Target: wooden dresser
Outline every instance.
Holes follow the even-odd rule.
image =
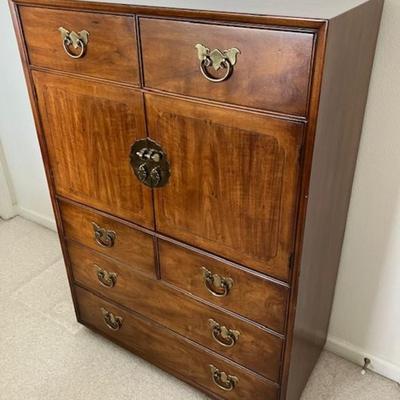
[[[207,393],[211,398],[237,400],[298,400],[325,343],[363,119],[383,0],[281,0],[221,1],[179,0],[106,2],[59,0],[16,0],[10,1],[74,303],[79,322]]]

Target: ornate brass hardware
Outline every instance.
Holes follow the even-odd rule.
[[[112,312],[110,312],[102,307],[101,310],[105,324],[110,330],[117,331],[122,327],[123,319],[123,318],[119,316],[115,316]]]
[[[221,51],[218,49],[211,50],[202,44],[196,44],[195,47],[198,53],[198,57],[200,61],[200,70],[204,77],[208,80],[215,83],[223,82],[229,78],[233,72],[233,68],[237,61],[237,57],[240,52],[240,50],[236,48],[233,48]],[[225,73],[220,77],[216,77],[210,74],[209,69],[212,67],[216,71],[220,70],[221,68],[225,69]]]
[[[96,273],[99,283],[103,286],[107,288],[112,288],[116,285],[117,279],[117,274],[113,272],[109,272],[103,269],[96,264],[94,264],[95,270],[96,268]]]
[[[150,139],[141,139],[132,144],[130,155],[130,163],[137,178],[144,184],[153,188],[161,187],[167,184],[170,174],[169,163],[166,155],[159,144]]]
[[[207,289],[210,293],[217,297],[226,297],[229,293],[233,285],[233,280],[230,278],[223,277],[217,274],[214,274],[210,271],[204,267],[202,267],[203,277],[204,282]]]
[[[240,335],[240,331],[229,329],[226,327],[221,325],[213,319],[208,320],[209,325],[212,330],[212,336],[215,341],[222,346],[230,348],[234,346],[238,340]]]
[[[77,33],[73,31],[69,31],[63,27],[59,27],[58,30],[60,31],[64,50],[67,55],[72,58],[78,59],[84,56],[86,52],[88,42],[89,32],[85,30],[83,30]],[[71,47],[76,50],[80,50],[77,52],[71,51]]]
[[[92,224],[94,232],[94,238],[97,244],[102,247],[110,248],[114,246],[116,237],[116,233],[113,231],[102,228],[94,222],[92,222]]]
[[[239,379],[235,376],[229,375],[224,372],[221,371],[213,365],[211,364],[209,365],[211,372],[213,381],[216,386],[225,391],[230,391],[234,390],[239,381]]]

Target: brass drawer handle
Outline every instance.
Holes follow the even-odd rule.
[[[211,372],[213,381],[216,386],[225,391],[230,391],[234,390],[239,381],[239,379],[235,376],[229,375],[224,372],[221,371],[213,365],[211,364],[209,365]]]
[[[196,44],[195,47],[198,53],[198,57],[200,61],[200,70],[204,77],[211,82],[216,83],[222,82],[228,79],[231,75],[233,71],[233,68],[237,61],[237,55],[241,53],[239,49],[233,48],[221,51],[218,49],[211,50],[202,44]],[[216,72],[222,68],[226,70],[222,77],[215,77],[209,73],[209,69],[212,67]]]
[[[234,346],[237,342],[240,336],[240,332],[236,330],[230,329],[224,326],[222,326],[217,322],[212,319],[208,320],[209,325],[212,330],[212,336],[215,341],[219,344],[225,347],[230,348]]]
[[[113,231],[102,228],[94,222],[92,222],[92,224],[94,232],[94,238],[97,244],[102,247],[109,248],[113,247],[115,243],[116,237],[116,233]]]
[[[117,279],[117,274],[113,272],[109,272],[103,269],[96,264],[93,265],[96,269],[96,273],[99,283],[103,286],[107,288],[112,288],[116,285]]]
[[[204,282],[207,289],[211,294],[217,297],[226,297],[229,293],[233,285],[233,280],[230,278],[223,277],[217,274],[214,274],[210,271],[204,267],[202,267],[203,277]]]
[[[122,317],[114,315],[113,313],[103,308],[101,308],[101,310],[103,317],[105,323],[108,328],[113,331],[118,331],[122,327],[123,319]]]
[[[73,31],[69,31],[63,27],[58,28],[61,34],[62,42],[65,53],[70,57],[74,59],[78,59],[83,57],[86,52],[88,41],[89,31],[83,30],[77,33]],[[71,52],[71,46],[76,50],[80,50],[77,52]]]

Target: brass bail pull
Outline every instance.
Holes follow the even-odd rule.
[[[230,329],[220,324],[216,321],[212,319],[209,319],[208,323],[211,329],[212,336],[215,341],[219,344],[224,347],[230,348],[234,346],[237,342],[240,336],[240,332],[236,330]]]
[[[210,368],[212,379],[215,385],[219,388],[223,390],[228,392],[234,390],[237,385],[239,381],[239,379],[235,376],[230,375],[225,373],[226,372],[221,371],[216,367],[214,365],[210,364],[209,366]]]
[[[98,280],[101,286],[108,288],[112,288],[116,285],[117,281],[117,274],[113,272],[109,272],[102,268],[96,264],[94,264],[95,269]]]
[[[101,307],[101,311],[105,325],[111,330],[113,331],[117,331],[121,329],[123,321],[123,317],[117,316],[107,310]]]
[[[88,42],[89,32],[85,30],[83,30],[77,33],[73,31],[68,30],[63,27],[59,27],[58,29],[61,34],[62,42],[65,53],[70,57],[74,59],[78,59],[83,57],[86,52]]]
[[[241,53],[239,49],[234,47],[223,51],[216,49],[212,50],[199,43],[194,46],[197,50],[200,63],[200,70],[204,77],[211,82],[215,83],[219,83],[225,81],[232,75],[234,66],[237,61],[237,56]],[[216,71],[223,69],[225,70],[224,74],[220,77],[212,75],[210,72],[211,67]]]
[[[211,294],[216,297],[226,297],[229,293],[232,288],[233,284],[233,280],[230,278],[221,276],[217,274],[214,274],[206,268],[203,267],[201,268],[202,272],[204,285]]]
[[[99,226],[99,225],[94,222],[92,222],[92,226],[94,235],[94,239],[96,242],[100,247],[109,248],[113,247],[115,243],[116,238],[116,234],[114,231],[108,230]]]

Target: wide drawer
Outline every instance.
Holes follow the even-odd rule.
[[[161,274],[162,279],[193,294],[222,307],[242,315],[252,320],[269,327],[279,332],[283,332],[285,328],[286,313],[289,290],[285,285],[278,284],[261,275],[235,266],[231,263],[225,262],[218,258],[210,258],[203,253],[191,251],[187,249],[161,240],[159,244]]]
[[[139,84],[135,21],[133,17],[127,17],[84,12],[28,7],[20,7],[20,13],[24,35],[29,57],[29,61],[32,65],[101,78],[135,84]],[[65,42],[62,36],[62,29],[66,35]],[[69,37],[64,31],[69,31]],[[81,58],[77,58],[82,53]]]
[[[278,398],[279,388],[278,386],[242,367],[199,346],[149,321],[127,312],[107,302],[84,290],[77,287],[75,288],[78,304],[80,321],[112,338],[135,353],[171,372],[177,374],[184,379],[200,386],[222,398],[234,400],[252,399],[257,400],[274,400]],[[229,376],[225,379],[221,375],[222,371]],[[217,385],[225,387],[221,388]]]
[[[112,261],[82,246],[69,242],[68,248],[74,279],[77,283],[135,311],[150,318],[176,332],[195,341],[236,362],[276,382],[279,378],[283,340],[279,337],[256,325],[251,324],[239,318],[199,302],[167,286],[160,281],[146,278],[127,266]]]
[[[306,115],[307,108],[314,39],[313,33],[287,31],[265,28],[241,27],[146,18],[140,18],[140,27],[144,74],[144,83],[146,87],[255,108],[296,115]],[[221,82],[213,82],[208,79],[218,78],[222,79],[225,75],[229,75],[227,79]],[[201,65],[204,54],[209,54],[208,58]],[[213,64],[207,68],[205,64],[211,60]],[[232,49],[227,53],[223,52]]]
[[[154,242],[153,237],[121,222],[109,218],[104,215],[92,211],[85,207],[80,207],[65,201],[59,201],[63,223],[64,233],[67,239],[76,241],[88,247],[128,265],[132,268],[151,276],[155,276],[155,265]]]

